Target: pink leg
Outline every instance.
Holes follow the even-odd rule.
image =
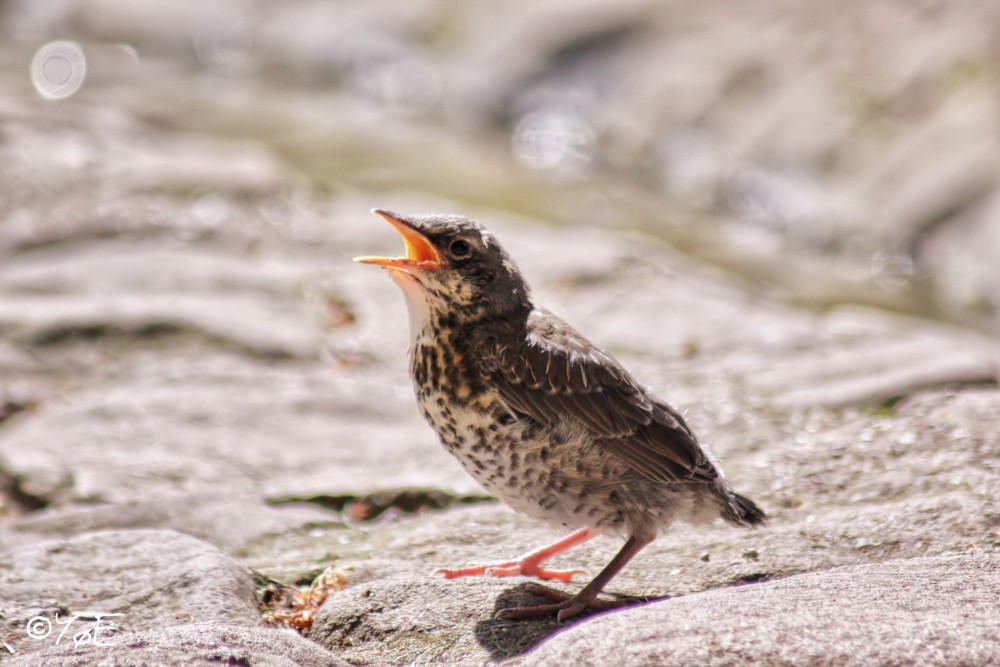
[[[542,563],[596,536],[596,532],[588,528],[582,528],[552,544],[529,552],[513,560],[496,563],[473,565],[456,569],[436,569],[433,574],[442,574],[447,580],[467,576],[485,575],[492,576],[515,576],[520,575],[536,577],[542,579],[554,579],[565,582],[570,582],[575,574],[586,575],[584,570],[550,570],[539,567]]]

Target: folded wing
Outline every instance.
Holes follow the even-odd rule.
[[[527,336],[510,340],[500,337],[487,339],[481,364],[484,377],[511,409],[545,426],[555,426],[569,422],[581,425],[593,434],[595,443],[620,458],[640,474],[657,481],[674,482],[680,481],[713,482],[719,475],[683,419],[674,409],[645,390],[610,356],[578,334],[568,325],[544,311],[536,310],[528,318]]]

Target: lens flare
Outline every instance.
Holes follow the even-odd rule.
[[[84,81],[86,73],[86,59],[82,49],[77,43],[69,41],[54,41],[46,44],[37,51],[32,61],[30,71],[32,83],[39,95],[47,99],[65,99],[76,93]]]

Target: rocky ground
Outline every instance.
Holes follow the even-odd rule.
[[[84,12],[73,3],[3,4],[22,41],[3,50],[3,79],[14,93],[0,98],[0,659],[4,665],[178,664],[327,665],[516,665],[1000,664],[1000,395],[991,283],[997,265],[973,261],[992,242],[997,176],[987,168],[997,149],[958,120],[989,117],[986,102],[935,111],[933,68],[917,58],[885,114],[908,126],[892,169],[860,149],[855,161],[795,152],[793,138],[774,148],[823,166],[821,192],[862,192],[823,229],[856,228],[865,241],[840,247],[792,232],[797,213],[774,229],[749,220],[738,238],[723,198],[703,208],[697,182],[659,207],[644,174],[575,172],[570,153],[500,152],[469,129],[469,116],[446,131],[384,107],[401,95],[411,111],[421,98],[411,89],[371,88],[343,56],[353,28],[409,65],[407,82],[427,71],[397,47],[420,36],[425,56],[449,41],[426,26],[438,3],[414,3],[409,15],[357,10],[324,24],[323,3],[294,3],[255,34],[270,50],[253,78],[231,73],[223,56],[239,51],[240,28],[187,64],[175,51],[209,5],[229,11],[240,4],[176,3],[190,14],[146,14],[106,0]],[[434,567],[510,556],[555,538],[555,533],[490,501],[446,454],[417,414],[405,369],[406,315],[397,289],[375,268],[350,263],[351,256],[396,251],[400,239],[367,209],[460,211],[486,222],[518,260],[540,300],[582,330],[678,407],[720,458],[735,486],[767,508],[771,523],[758,530],[677,526],[640,554],[610,586],[646,604],[570,623],[493,620],[494,610],[531,596],[518,578],[444,581],[429,575]],[[556,37],[628,35],[652,13],[651,3],[621,3],[617,14],[594,2],[578,23],[540,32],[560,3],[538,3],[537,13],[498,32],[525,45],[521,74],[507,72],[508,94],[480,98],[476,119],[517,126],[526,109],[530,63],[561,63]],[[94,71],[80,94],[58,102],[40,100],[24,78],[34,41],[68,32],[87,37]],[[898,214],[873,231],[860,222],[880,190],[857,190],[844,174],[893,185],[902,212],[923,193],[952,211],[957,227]],[[941,38],[933,63],[966,64],[951,80],[957,95],[979,95],[992,75],[978,41]],[[719,159],[703,178],[731,185],[729,161],[755,160],[783,122],[762,112],[758,135],[721,116],[703,126],[756,140]],[[922,163],[909,181],[898,175],[911,144],[939,146],[971,189],[935,190],[919,186],[937,172]],[[261,610],[324,575],[331,585],[313,600],[312,625]],[[596,573],[621,545],[603,537],[558,559]],[[756,47],[764,84],[779,61],[766,55],[804,40],[791,29]],[[988,16],[992,5],[969,3],[967,11],[935,14],[954,34]],[[115,40],[135,40],[153,53],[136,72],[123,74]],[[648,150],[648,139],[602,143],[593,161],[611,170],[626,148]],[[856,281],[849,267],[879,251],[893,262]],[[628,62],[636,42],[626,44],[574,63]],[[897,253],[918,230],[924,248],[918,272]],[[300,81],[277,94],[259,82],[292,71]],[[961,261],[976,269],[961,281],[969,301],[949,298]],[[720,93],[720,101],[752,107],[753,87]],[[320,49],[322,31],[309,26],[339,26],[339,41]],[[320,63],[334,64],[339,87],[323,88]],[[825,92],[836,76],[818,68],[810,83]],[[705,248],[706,225],[734,242]],[[906,91],[925,91],[923,106],[903,104]],[[882,22],[869,20],[859,34],[886,32]],[[842,139],[850,147],[865,147],[860,130]],[[630,106],[624,92],[602,107]],[[463,81],[460,68],[442,68],[451,81]],[[293,24],[299,40],[274,38]],[[467,27],[486,20],[458,12]],[[553,64],[547,76],[573,79]],[[378,97],[376,112],[357,98]],[[692,120],[658,118],[674,128]]]

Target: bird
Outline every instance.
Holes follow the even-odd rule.
[[[700,443],[680,413],[637,381],[617,360],[535,301],[520,270],[492,233],[472,218],[451,214],[404,215],[381,209],[372,210],[402,235],[406,254],[401,257],[357,257],[354,261],[384,268],[403,293],[409,317],[409,369],[420,411],[450,453],[486,491],[515,510],[569,532],[564,538],[511,560],[434,571],[448,579],[473,575],[524,576],[569,582],[583,570],[553,570],[542,567],[545,561],[600,534],[625,539],[624,545],[603,570],[575,594],[532,583],[527,589],[547,600],[545,604],[500,609],[495,618],[518,619],[555,616],[560,623],[582,613],[613,608],[624,602],[599,597],[605,586],[638,553],[674,522],[708,523],[720,517],[731,525],[751,527],[765,523],[766,513],[750,499],[733,491],[715,457]]]

